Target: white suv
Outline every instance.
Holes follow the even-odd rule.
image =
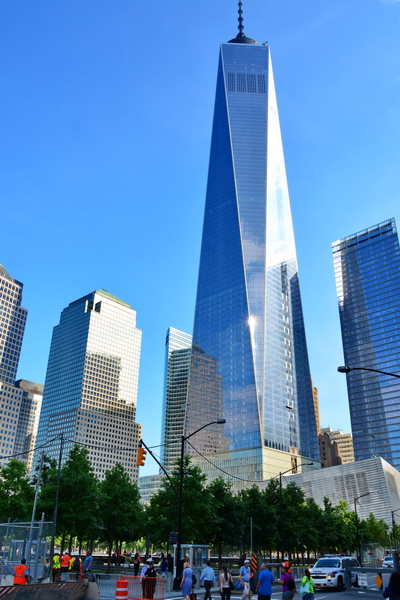
[[[314,584],[316,588],[329,587],[337,588],[340,592],[345,589],[345,567],[358,567],[360,566],[358,562],[354,557],[342,556],[324,556],[326,557],[320,558],[310,570],[311,575],[314,580]],[[351,574],[352,585],[357,586],[358,582],[357,574],[353,572]]]

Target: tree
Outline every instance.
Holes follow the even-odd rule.
[[[99,484],[99,509],[102,521],[102,530],[99,538],[108,543],[108,563],[110,566],[110,559],[114,543],[125,541],[133,541],[141,537],[140,527],[142,512],[142,507],[140,503],[140,496],[138,488],[136,484],[131,482],[130,478],[121,464],[117,463],[112,469],[106,471],[104,480]]]
[[[213,510],[210,491],[205,485],[206,477],[201,471],[199,467],[191,465],[190,456],[186,455],[184,459],[183,502],[182,539],[185,543],[208,543],[213,534],[210,524],[210,516]],[[179,501],[168,479],[163,477],[161,489],[150,497],[150,503],[145,510],[145,529],[150,535],[153,542],[161,546],[167,542],[170,531],[178,531],[178,521]],[[171,479],[175,489],[179,494],[179,461],[177,461],[177,470],[172,474]]]
[[[211,522],[211,531],[209,539],[210,544],[216,547],[218,551],[219,562],[221,563],[222,551],[222,547],[226,545],[231,546],[235,545],[237,541],[237,530],[239,526],[238,504],[232,492],[232,484],[223,480],[222,478],[217,478],[210,483],[207,489],[210,495],[210,499],[212,510],[209,515]]]
[[[9,519],[12,521],[19,520],[30,520],[32,512],[35,491],[29,484],[27,476],[27,471],[25,463],[12,458],[8,464],[0,468],[0,518],[3,523]]]

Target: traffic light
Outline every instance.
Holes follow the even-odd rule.
[[[147,453],[145,449],[139,446],[138,451],[136,463],[137,466],[144,466],[146,458],[146,455]]]
[[[171,531],[169,535],[169,539],[168,541],[170,545],[173,545],[178,543],[178,533],[173,531]]]

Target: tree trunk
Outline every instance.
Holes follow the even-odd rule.
[[[112,536],[109,540],[108,551],[108,558],[107,569],[107,573],[110,573],[111,571],[111,558],[113,543],[113,539]]]
[[[62,554],[64,550],[65,540],[66,533],[67,532],[63,531],[61,540],[60,553],[61,554]]]
[[[72,541],[73,537],[72,533],[70,533],[69,540],[68,548],[69,552],[70,556],[71,555],[72,549]]]

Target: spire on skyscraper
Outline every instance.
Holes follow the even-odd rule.
[[[239,24],[238,26],[239,32],[236,37],[228,42],[229,43],[237,43],[254,44],[258,44],[258,42],[251,38],[246,37],[243,31],[244,30],[243,21],[243,17],[242,2],[239,0],[238,5],[238,13],[239,15],[238,20]]]

